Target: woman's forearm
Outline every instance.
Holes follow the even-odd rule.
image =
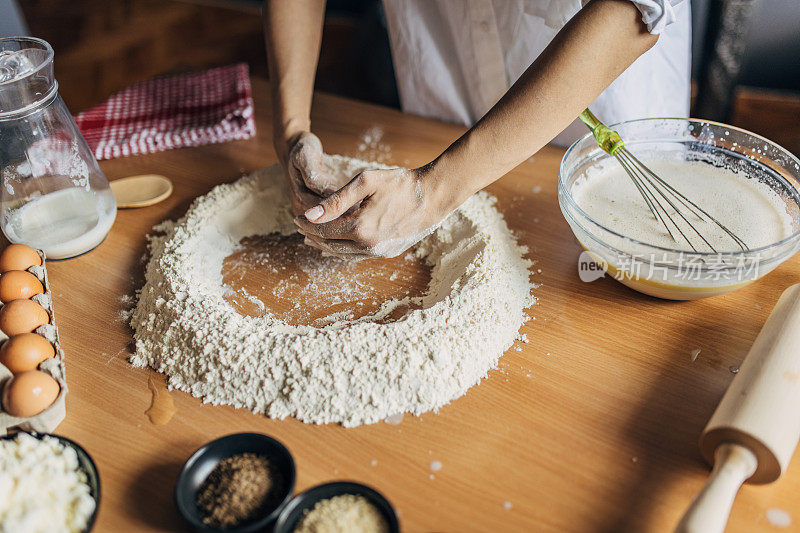
[[[302,132],[310,130],[310,110],[315,74],[320,48],[324,16],[325,0],[265,0],[263,7],[263,17],[273,109],[273,125],[276,145],[283,140],[290,139]]]
[[[457,207],[470,195],[501,177],[536,152],[569,124],[617,77],[642,54],[655,44],[657,37],[648,33],[635,6],[626,0],[593,0],[569,21],[545,50],[501,99],[486,115],[425,169],[440,199],[450,209]]]

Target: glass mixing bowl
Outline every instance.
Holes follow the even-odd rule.
[[[688,252],[678,248],[665,248],[631,238],[599,223],[577,205],[571,193],[576,180],[580,178],[591,179],[591,172],[611,158],[598,147],[590,132],[573,144],[564,155],[559,168],[558,198],[561,210],[576,237],[593,261],[616,279],[635,290],[661,298],[680,300],[694,299],[725,293],[750,283],[764,276],[794,254],[800,246],[800,161],[785,149],[766,139],[750,132],[724,124],[693,119],[653,118],[625,122],[611,126],[625,141],[627,148],[645,163],[655,157],[671,160],[698,162],[732,170],[742,179],[755,179],[765,184],[777,194],[784,204],[792,224],[790,235],[777,242],[745,251],[720,253],[708,252]]]

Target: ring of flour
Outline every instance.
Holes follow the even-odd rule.
[[[309,423],[339,422],[346,426],[372,423],[399,413],[419,414],[436,409],[462,395],[495,368],[502,353],[512,345],[526,317],[525,309],[533,304],[527,259],[494,205],[494,198],[483,192],[472,197],[411,251],[433,267],[427,293],[415,301],[423,308],[410,311],[396,322],[379,323],[375,321],[406,301],[385,302],[375,315],[355,320],[335,321],[322,327],[292,326],[268,313],[262,317],[241,316],[226,300],[221,271],[223,259],[234,251],[243,237],[272,233],[290,234],[295,232],[282,170],[276,165],[216,188],[196,200],[182,219],[157,226],[159,233],[151,238],[146,280],[130,319],[137,347],[130,360],[134,366],[149,366],[168,376],[169,386],[193,394],[208,403],[238,406],[279,419],[291,416]],[[327,170],[351,176],[362,169],[381,166],[340,156],[326,156]]]

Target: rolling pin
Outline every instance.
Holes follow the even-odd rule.
[[[705,459],[714,467],[702,491],[696,496],[676,529],[680,533],[715,533],[724,531],[735,496],[743,483],[765,484],[777,480],[786,469],[800,438],[800,284],[794,284],[783,292],[724,396],[701,435],[700,448]]]

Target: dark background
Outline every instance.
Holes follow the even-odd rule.
[[[49,40],[56,52],[55,66],[61,94],[72,112],[84,110],[134,82],[164,73],[190,71],[241,61],[248,62],[254,75],[266,76],[266,61],[258,0],[18,0],[31,34]],[[759,133],[800,154],[800,2],[796,0],[757,0],[747,25],[742,69],[727,122]],[[390,106],[399,105],[380,0],[329,0],[317,79],[317,89]],[[693,0],[693,77],[700,78],[704,64],[704,38],[707,32],[709,7],[721,0]]]

